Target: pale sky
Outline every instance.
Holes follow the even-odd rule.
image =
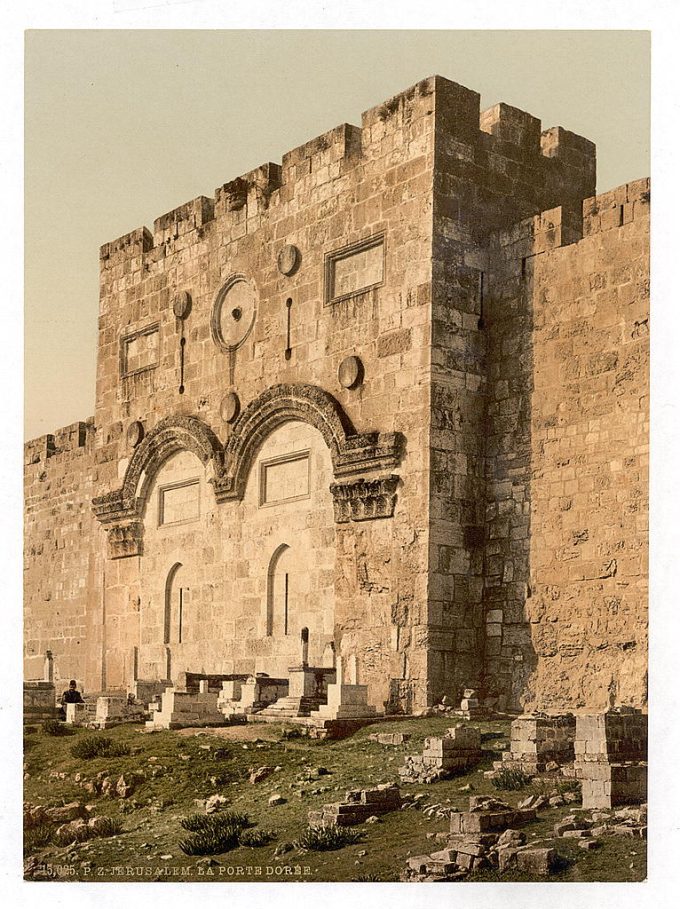
[[[53,30],[26,32],[25,212],[25,437],[32,438],[93,414],[98,310],[98,247],[180,205],[265,162],[279,162],[286,151],[343,122],[361,124],[361,112],[435,72],[481,93],[482,110],[502,100],[540,118],[544,129],[559,124],[596,142],[598,153],[598,193],[649,174],[649,33],[645,31],[302,31]]]

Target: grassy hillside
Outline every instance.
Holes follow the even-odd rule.
[[[294,845],[307,826],[307,811],[344,798],[345,790],[398,780],[398,769],[406,754],[420,752],[425,736],[442,734],[454,723],[449,717],[405,720],[370,726],[342,741],[326,742],[291,736],[290,727],[256,724],[205,731],[196,730],[144,732],[137,726],[124,726],[102,732],[79,729],[72,735],[52,737],[36,726],[26,734],[24,801],[53,808],[76,800],[91,807],[90,815],[111,817],[123,825],[120,833],[65,847],[54,845],[54,826],[27,831],[25,848],[30,878],[99,881],[127,880],[398,881],[408,856],[432,852],[443,847],[442,836],[448,829],[447,818],[422,809],[435,805],[467,809],[470,794],[491,794],[511,804],[538,791],[550,791],[557,783],[535,780],[517,792],[498,792],[483,773],[508,745],[509,722],[474,723],[483,731],[484,760],[470,773],[437,784],[401,787],[403,796],[425,793],[416,806],[382,816],[377,823],[360,825],[360,842],[327,852],[304,851]],[[640,881],[646,876],[646,845],[643,840],[613,837],[601,838],[602,848],[586,854],[574,840],[552,838],[553,825],[576,806],[569,805],[541,812],[537,820],[524,828],[529,843],[554,846],[566,861],[564,869],[549,878],[556,881]],[[204,810],[196,801],[218,793],[227,798],[226,810],[247,814],[254,830],[272,831],[273,839],[264,846],[238,846],[222,854],[201,858],[184,855],[178,844],[188,836],[180,820]],[[127,754],[78,758],[70,753],[75,743],[93,738],[110,740]],[[411,733],[408,744],[386,747],[367,738],[375,730]],[[481,871],[472,880],[526,880],[530,878]],[[278,768],[262,781],[251,785],[249,773],[262,765]],[[98,776],[110,778],[115,797],[93,790]],[[114,792],[120,777],[133,789],[123,799]],[[286,802],[270,807],[268,799],[278,793]]]

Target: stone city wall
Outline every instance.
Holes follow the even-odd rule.
[[[76,423],[27,443],[24,452],[25,531],[24,542],[24,674],[25,678],[41,678],[46,650],[54,652],[54,674],[58,690],[60,680],[67,683],[70,678],[85,679],[88,690],[100,688],[101,611],[100,594],[104,566],[97,554],[97,541],[104,536],[92,514],[91,502],[97,488],[99,469],[94,449],[95,428],[92,419]]]
[[[574,215],[562,209],[548,211],[498,235],[493,242],[489,316],[489,402],[487,456],[487,538],[485,560],[486,656],[487,689],[509,695],[509,702],[532,710],[588,707],[604,709],[611,704],[646,704],[649,367],[649,183],[644,179],[583,202],[583,229]]]
[[[311,662],[320,665],[332,644],[337,655],[355,658],[371,706],[409,712],[473,686],[515,705],[588,704],[612,696],[638,703],[645,659],[642,560],[645,523],[645,191],[640,183],[587,201],[582,241],[581,200],[594,194],[595,152],[591,142],[501,103],[480,115],[478,93],[433,76],[363,114],[361,128],[344,124],[218,188],[212,197],[200,197],[102,247],[96,413],[69,448],[47,437],[27,445],[27,653],[29,660],[52,648],[59,672],[84,678],[89,689],[124,688],[135,679],[170,679],[180,672],[284,675],[297,658],[301,628],[307,628]]]

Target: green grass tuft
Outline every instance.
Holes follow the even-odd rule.
[[[334,825],[330,825],[326,827],[309,826],[295,844],[300,848],[309,851],[329,851],[339,849],[345,846],[359,842],[361,838],[361,832]]]
[[[526,774],[520,769],[502,768],[491,779],[492,784],[497,790],[512,791],[522,789],[530,783],[531,777]]]
[[[251,824],[248,815],[230,812],[221,812],[216,814],[206,815],[195,814],[183,819],[181,823],[183,828],[192,832],[193,836],[179,842],[180,849],[187,855],[211,855],[223,853],[239,845],[242,831]]]
[[[54,830],[54,826],[48,823],[45,823],[26,830],[24,834],[23,848],[24,856],[30,855],[37,850],[46,847],[51,843]]]
[[[110,738],[93,735],[82,739],[74,744],[70,750],[73,757],[80,759],[91,759],[101,757],[116,757],[130,754],[130,746],[122,743],[118,743]]]
[[[274,840],[276,836],[275,831],[266,829],[241,830],[239,837],[240,846],[253,847],[260,847],[268,844]]]
[[[75,729],[55,719],[48,719],[43,722],[42,727],[43,733],[50,736],[71,736],[75,734]]]

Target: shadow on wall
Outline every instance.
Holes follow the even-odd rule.
[[[487,697],[497,698],[500,709],[522,710],[535,700],[534,683],[538,660],[531,626],[543,619],[543,610],[533,594],[531,579],[532,485],[535,471],[542,467],[532,459],[532,429],[536,418],[532,411],[536,363],[534,347],[535,313],[535,258],[552,245],[565,241],[566,220],[557,209],[526,220],[514,229],[496,233],[491,239],[489,295],[485,313],[488,344],[488,396],[486,446],[486,536],[484,562],[485,672],[482,688]],[[559,221],[550,217],[556,213]]]

